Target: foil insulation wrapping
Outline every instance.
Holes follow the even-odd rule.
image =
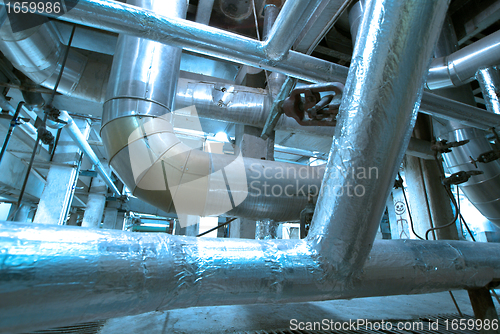
[[[182,237],[162,234],[88,229],[78,227],[0,222],[0,329],[3,333],[27,331],[153,311],[200,306],[307,301],[434,292],[455,289],[481,287],[500,278],[499,244],[450,241],[376,241],[358,280],[349,285],[336,278],[336,269],[324,266],[318,259],[316,251],[303,240],[237,240]]]
[[[311,228],[310,241],[329,265],[335,266],[342,277],[350,278],[358,274],[369,253],[386,204],[386,200],[393,185],[398,168],[409,142],[419,107],[430,58],[440,32],[448,5],[447,1],[380,1],[368,1],[359,29],[341,105],[331,152]]]

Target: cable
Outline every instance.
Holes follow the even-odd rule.
[[[428,229],[426,232],[425,237],[426,240],[430,240],[428,238],[429,233],[432,231],[449,227],[456,223],[457,218],[458,220],[459,213],[459,209],[456,201],[449,187],[443,184],[444,187],[451,201],[455,208],[454,219],[449,223],[445,225]],[[435,151],[434,156],[436,162],[441,175],[441,182],[445,177],[444,172],[437,155],[437,151]]]
[[[407,198],[404,187],[403,183],[403,180],[400,173],[398,171],[398,177],[401,182],[402,188],[402,190],[406,206],[408,210],[408,214],[409,216],[411,229],[414,235],[421,240],[425,240],[417,234],[414,228],[414,224],[412,218],[411,212],[410,211],[410,207],[408,203]]]
[[[449,293],[458,312],[461,318],[463,318],[463,315],[453,294],[452,291],[449,291]]]
[[[232,218],[230,219],[224,223],[206,231],[197,235],[196,236],[196,237],[200,237],[207,234],[211,232],[227,225],[233,221],[237,219],[238,218]]]
[[[459,215],[460,221],[462,227],[462,223],[465,226],[471,238],[475,243],[476,241],[476,240],[471,231],[468,225],[463,217],[461,213],[460,204],[460,197],[459,188],[457,185],[457,200]]]

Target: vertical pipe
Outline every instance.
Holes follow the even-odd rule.
[[[496,114],[500,114],[500,103],[499,99],[500,93],[500,74],[497,67],[481,68],[476,74],[476,78],[479,82],[487,110],[491,112]]]
[[[196,13],[195,22],[201,23],[207,25],[209,24],[214,2],[214,0],[199,0]]]
[[[279,14],[280,10],[275,4],[267,4],[264,9],[264,23],[263,36],[264,40],[267,39],[277,18]],[[269,90],[273,97],[277,96],[287,77],[287,76],[281,73],[277,72],[271,72],[268,77],[268,86]]]
[[[349,277],[361,270],[370,250],[386,205],[386,200],[393,185],[397,170],[409,141],[419,106],[430,58],[444,20],[449,1],[408,1],[373,0],[367,2],[350,68],[330,156],[308,239],[319,254],[326,257],[326,261],[335,264],[341,277]]]

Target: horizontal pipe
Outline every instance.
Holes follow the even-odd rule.
[[[66,123],[65,128],[70,136],[81,150],[82,150],[91,161],[94,165],[98,173],[109,188],[116,196],[121,196],[121,193],[111,179],[106,170],[93,150],[88,143],[86,139],[81,132],[78,127],[70,116],[66,112],[61,110],[60,119]]]
[[[58,69],[59,57],[52,58],[47,55],[52,54],[45,49],[57,42],[46,36],[59,34],[51,22],[40,26],[45,28],[38,28],[37,32],[28,38],[22,39],[22,41],[29,41],[29,48],[41,62],[32,71],[21,65],[25,62],[18,59],[24,59],[25,48],[24,44],[0,42],[0,48],[13,64],[19,63],[17,67],[24,73],[32,78],[39,78],[39,82],[47,82],[46,87],[52,88],[49,78],[55,72],[44,69]],[[491,128],[491,124],[499,124],[498,117],[489,115],[484,110],[464,105],[457,105],[453,100],[438,97],[425,91],[421,101],[424,107],[420,111],[441,118],[458,120],[467,125],[484,129]],[[65,94],[95,101],[104,102],[103,89],[97,87],[105,87],[108,80],[109,67],[103,68],[90,64],[86,66],[64,71],[65,78],[60,86],[60,91]],[[332,64],[335,68],[333,72],[329,67],[328,62],[322,61],[322,65],[318,67],[314,63],[316,58],[306,56],[309,60],[314,59],[312,63],[302,61],[297,63],[299,70],[310,74],[314,72],[314,78],[310,77],[313,82],[335,81],[344,82],[347,76],[348,68],[340,65]],[[88,20],[79,23],[84,25],[89,22],[88,26],[93,26],[110,31],[115,31],[106,26],[99,27],[98,23],[92,24],[94,17],[90,14],[77,7],[61,18],[73,18],[70,14],[77,12],[83,15],[87,13],[83,18],[89,16]],[[298,127],[290,120],[280,121],[277,127],[278,130],[294,129]],[[151,39],[155,39],[168,43],[170,42],[168,34],[162,34],[162,30],[151,29],[157,33]],[[136,35],[144,34],[143,27],[138,29],[137,24],[133,27],[125,28],[130,34],[132,29]],[[119,15],[121,10],[126,10],[121,6],[132,7],[136,11],[141,9],[111,1],[113,5],[119,6],[120,9],[115,11],[114,15]],[[69,87],[63,90],[64,85],[76,86],[74,76],[80,77],[81,85],[77,85],[80,89]],[[78,61],[71,61],[73,53],[78,60],[77,51],[71,51],[68,66],[77,65]],[[109,1],[100,0],[95,2],[97,4],[103,1],[107,5],[100,9],[101,17],[106,17],[105,7],[109,5]],[[330,130],[317,127],[309,127],[306,131],[325,132]],[[88,11],[92,11],[93,2],[84,4]],[[280,64],[277,68],[269,67],[279,72],[283,72]],[[81,0],[78,5],[83,5],[86,0]],[[176,19],[164,18],[167,22]],[[35,39],[35,34],[43,34]],[[217,29],[205,27],[211,31]],[[188,20],[182,23],[191,24]],[[293,76],[293,73],[284,72]],[[182,82],[178,87],[183,87]],[[220,33],[231,34],[222,31]],[[257,42],[249,39],[252,43]],[[198,28],[204,25],[197,25]],[[51,48],[58,48],[58,45]],[[217,39],[214,34],[213,39]],[[194,47],[197,43],[192,43]],[[257,114],[257,118],[262,116]],[[112,15],[109,20],[113,19]],[[74,89],[73,93],[69,92]],[[239,36],[238,38],[246,38]]]
[[[192,307],[242,304],[298,302],[406,294],[415,294],[481,287],[500,279],[500,245],[493,243],[477,243],[454,241],[420,241],[404,240],[376,241],[360,276],[350,284],[343,284],[335,267],[322,265],[316,255],[304,240],[274,240],[270,241],[194,238],[147,233],[133,233],[124,231],[83,229],[79,227],[0,222],[0,301],[0,332],[5,333],[24,332],[158,310]]]
[[[58,19],[116,33],[121,33],[183,48],[187,50],[243,64],[279,72],[308,81],[332,82],[341,81],[347,76],[347,68],[343,66],[306,55],[292,51],[279,62],[268,59],[264,49],[264,43],[253,39],[198,23],[177,18],[167,17],[149,10],[111,0],[78,0],[74,8],[65,14],[57,17]],[[39,13],[43,15],[52,15],[47,13]],[[76,0],[67,0],[68,3]]]
[[[432,90],[442,88],[462,85],[469,82],[475,78],[475,74],[479,69],[494,66],[500,64],[500,30],[481,39],[476,42],[461,49],[447,56],[434,59],[431,64],[427,81],[427,88]]]

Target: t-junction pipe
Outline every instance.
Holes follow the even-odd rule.
[[[386,201],[393,186],[397,171],[409,141],[416,118],[431,55],[437,41],[449,3],[445,1],[403,1],[375,0],[367,2],[359,30],[337,123],[334,140],[313,219],[309,241],[329,265],[335,266],[339,275],[349,277],[361,270],[370,250],[386,206]]]

